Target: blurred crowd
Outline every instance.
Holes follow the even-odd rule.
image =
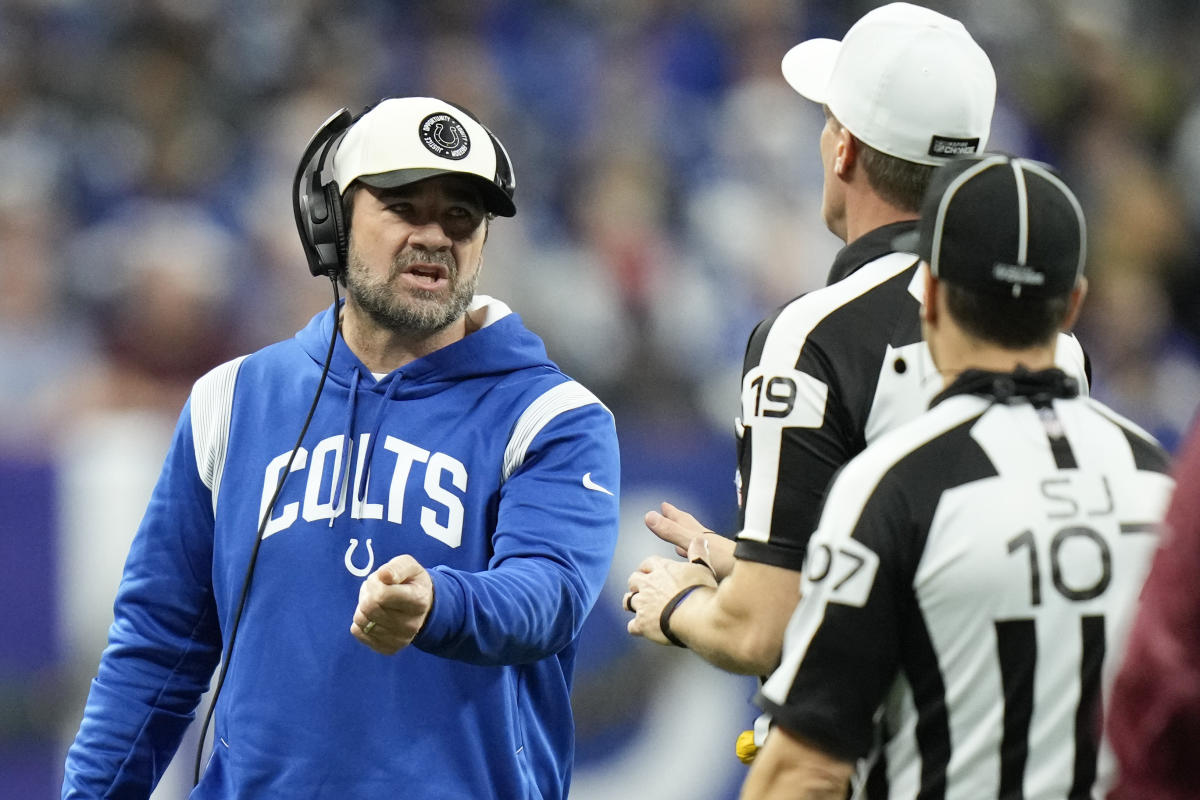
[[[290,335],[333,299],[327,281],[309,278],[292,220],[291,184],[302,145],[323,120],[344,105],[355,111],[387,95],[432,94],[470,107],[505,143],[516,166],[518,216],[492,226],[481,290],[505,299],[547,342],[551,356],[613,408],[625,436],[682,452],[715,435],[732,479],[733,427],[742,350],[752,323],[789,297],[821,285],[839,242],[820,222],[819,110],[795,95],[779,74],[782,53],[803,37],[840,35],[875,2],[820,0],[369,0],[349,4],[286,0],[0,0],[0,417],[0,461],[56,464],[58,551],[68,552],[52,582],[61,588],[63,658],[82,674],[94,670],[121,561],[183,401],[196,377],[224,360]],[[925,4],[963,20],[996,64],[999,94],[991,148],[1048,160],[1076,187],[1088,216],[1091,292],[1078,334],[1092,360],[1095,394],[1175,448],[1200,403],[1200,81],[1195,68],[1200,9],[1192,0],[1018,0],[1003,3],[931,0]],[[18,532],[5,508],[0,553]],[[719,512],[732,520],[732,485]],[[626,475],[639,474],[636,444]],[[0,724],[0,739],[25,724]],[[4,658],[2,680],[18,669]]]
[[[823,282],[829,256],[838,245],[815,214],[821,176],[814,146],[822,118],[783,84],[777,65],[787,47],[807,35],[839,35],[870,3],[755,0],[751,2],[468,0],[339,4],[258,0],[5,0],[0,11],[0,147],[7,174],[0,186],[0,266],[4,279],[0,435],[6,447],[43,444],[92,408],[149,408],[174,416],[193,378],[211,365],[291,332],[327,301],[327,285],[306,279],[291,219],[289,188],[299,149],[322,120],[342,105],[356,110],[388,94],[432,93],[465,104],[494,127],[517,163],[519,217],[496,227],[484,288],[505,297],[551,342],[553,356],[628,415],[697,412],[725,427],[732,410],[730,385],[748,326],[767,309]],[[966,22],[997,65],[1000,93],[992,147],[1047,159],[1082,189],[1091,227],[1092,302],[1081,334],[1095,364],[1097,393],[1172,444],[1196,406],[1200,292],[1195,245],[1200,226],[1200,107],[1192,59],[1200,15],[1187,0],[999,3],[931,3]]]

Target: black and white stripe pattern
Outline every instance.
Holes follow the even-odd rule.
[[[877,437],[923,413],[944,384],[921,337],[919,310],[923,295],[916,255],[891,252],[892,238],[913,228],[916,223],[897,223],[869,233],[842,250],[831,274],[831,285],[793,300],[759,325],[751,337],[745,358],[738,429],[739,474],[741,522],[737,558],[800,570],[807,541],[815,527],[826,490],[836,470]],[[1058,364],[1087,391],[1086,360],[1075,337],[1060,335],[1057,351]]]
[[[996,404],[970,394],[944,400],[921,419],[884,437],[845,467],[832,487],[819,526],[810,543],[800,605],[788,626],[782,663],[761,690],[759,702],[781,724],[846,760],[862,758],[856,798],[1089,798],[1108,785],[1114,768],[1110,754],[1099,747],[1096,724],[1116,664],[1105,655],[1120,650],[1155,543],[1154,532],[1172,488],[1165,452],[1136,427],[1086,397],[1052,401],[1053,421],[1030,403]]]

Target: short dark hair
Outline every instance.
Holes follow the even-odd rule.
[[[858,152],[858,157],[867,176],[869,185],[887,202],[905,211],[919,212],[923,198],[936,166],[921,164],[885,154],[864,142],[852,133]],[[826,106],[824,110],[827,116],[839,130],[845,127]]]
[[[948,310],[955,321],[964,331],[978,339],[1009,349],[1021,349],[1048,344],[1060,330],[1069,307],[1069,295],[1013,298],[1001,295],[980,293],[943,280],[940,284],[944,291]]]
[[[917,212],[936,166],[920,164],[888,155],[855,138],[859,148],[859,159],[867,176],[869,185],[887,202],[905,211]]]

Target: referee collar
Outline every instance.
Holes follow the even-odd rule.
[[[994,403],[1013,404],[1026,400],[1036,406],[1048,405],[1053,399],[1067,399],[1079,396],[1078,382],[1057,367],[1033,372],[1019,366],[1014,372],[993,372],[975,369],[966,370],[945,389],[933,398],[930,404],[931,408],[944,400],[956,395],[973,394],[990,400]]]
[[[835,257],[826,284],[831,285],[847,277],[869,262],[895,251],[891,240],[897,236],[916,230],[918,220],[907,220],[881,226],[861,236],[843,247]],[[913,255],[915,264],[918,256]]]

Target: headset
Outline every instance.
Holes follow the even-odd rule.
[[[340,303],[338,280],[346,268],[348,237],[340,188],[333,177],[332,158],[338,145],[355,122],[374,106],[368,106],[357,117],[344,107],[328,118],[314,134],[303,151],[293,184],[293,209],[296,223],[311,274],[316,277],[324,276],[331,280],[335,310]],[[204,746],[227,673],[258,558],[264,532],[314,415],[326,381],[340,328],[340,315],[335,315],[331,336],[318,385],[305,420],[273,493],[262,514],[230,628],[229,636],[210,703],[200,731],[194,767],[193,786],[198,785],[201,775]],[[466,108],[449,103],[477,122],[487,133],[496,153],[495,185],[511,199],[515,189],[515,179],[510,157],[495,135]]]
[[[327,119],[310,139],[300,160],[293,184],[293,208],[298,231],[312,276],[337,278],[345,271],[348,248],[348,236],[341,189],[333,176],[333,157],[339,144],[355,122],[372,109],[371,105],[356,116],[344,107]],[[480,125],[488,136],[495,152],[496,170],[493,183],[511,199],[515,191],[515,173],[508,153],[495,134],[469,110],[455,103],[448,103]]]

